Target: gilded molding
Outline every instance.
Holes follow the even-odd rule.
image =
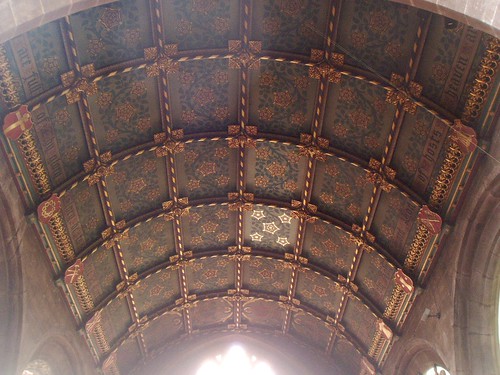
[[[291,201],[291,206],[293,210],[291,213],[291,218],[302,219],[309,223],[314,223],[318,218],[314,216],[317,212],[317,206],[313,204],[308,203],[304,205],[302,202],[294,200]]]
[[[71,285],[74,287],[77,298],[83,310],[87,313],[94,309],[94,303],[91,295],[88,288],[85,278],[83,274],[83,263],[81,260],[77,260],[74,264],[67,269],[65,275],[65,281],[67,285]]]
[[[378,321],[377,329],[369,349],[368,354],[370,357],[376,360],[379,358],[385,345],[392,340],[393,334],[390,328],[381,320]]]
[[[389,89],[387,93],[386,100],[389,103],[395,105],[403,105],[403,110],[411,114],[415,114],[417,106],[413,99],[414,98],[420,98],[423,88],[420,84],[412,81],[408,83],[406,83],[404,78],[398,74],[392,73],[390,82],[393,88]]]
[[[8,108],[13,108],[21,103],[16,87],[13,75],[11,71],[4,47],[0,45],[0,90],[2,97]]]
[[[159,75],[161,70],[162,71],[167,74],[177,72],[179,69],[179,61],[174,61],[171,57],[177,54],[178,51],[177,44],[168,44],[163,47],[163,51],[158,52],[158,48],[154,47],[146,48],[144,51],[144,55],[145,59],[149,61],[150,65],[146,66],[146,73],[148,77],[154,77]]]
[[[427,206],[423,206],[420,211],[417,219],[419,224],[414,238],[412,242],[404,263],[404,268],[413,274],[420,263],[422,257],[432,235],[434,235],[440,232],[442,223],[440,216],[430,210]]]
[[[185,144],[181,141],[184,137],[184,130],[182,129],[172,130],[172,134],[168,136],[164,133],[159,133],[154,135],[154,140],[156,144],[162,144],[155,151],[157,157],[163,157],[168,156],[169,152],[173,154],[180,153],[185,150]]]
[[[41,155],[40,154],[36,147],[36,143],[31,130],[27,130],[18,138],[17,142],[30,175],[31,179],[34,184],[38,194],[43,195],[47,194],[51,189],[48,175],[42,161]]]
[[[24,160],[32,181],[38,194],[42,196],[49,192],[51,188],[49,178],[42,161],[41,156],[36,146],[35,139],[32,132],[33,123],[30,111],[26,105],[22,105],[17,110],[6,115],[4,119],[3,130],[7,138],[16,142]]]
[[[397,284],[394,288],[390,299],[384,312],[383,316],[388,319],[392,321],[396,321],[397,315],[401,308],[405,298],[407,294],[401,285]]]
[[[178,198],[176,202],[172,200],[162,203],[162,209],[167,212],[164,215],[167,221],[171,221],[182,216],[185,216],[189,214],[190,207],[188,206],[189,202],[188,197]]]
[[[117,365],[117,357],[116,352],[113,352],[104,362],[102,368],[102,370],[105,375],[120,375],[120,373],[119,369]]]
[[[71,263],[75,258],[74,248],[68,235],[60,212],[61,208],[61,202],[59,197],[54,194],[47,200],[40,204],[37,210],[39,221],[49,226],[53,238],[58,252],[65,264]]]
[[[495,77],[497,73],[498,63],[500,60],[500,39],[492,38],[485,53],[476,76],[463,113],[462,118],[465,122],[469,122],[478,117],[480,114],[486,101],[491,88],[495,81]]]
[[[50,229],[53,237],[55,241],[57,250],[66,265],[71,262],[75,259],[75,253],[70,239],[66,231],[66,228],[60,214],[56,214],[50,221]]]
[[[260,59],[258,55],[262,49],[262,41],[249,41],[247,46],[242,41],[238,40],[228,40],[228,48],[230,53],[234,54],[229,60],[229,68],[234,69],[242,69],[246,68],[251,69],[260,69]]]
[[[61,80],[64,87],[69,88],[66,93],[67,104],[73,104],[77,102],[81,99],[82,94],[89,96],[95,95],[98,91],[97,82],[91,80],[90,78],[95,75],[95,69],[93,64],[82,66],[81,70],[82,74],[81,76],[74,71],[70,71],[61,75]]]
[[[228,138],[228,144],[229,148],[238,148],[240,147],[256,149],[256,140],[254,139],[257,134],[257,126],[247,126],[243,129],[240,125],[230,125],[228,128],[228,134],[231,138]]]
[[[437,177],[429,200],[429,203],[432,208],[437,210],[440,209],[447,198],[449,194],[454,180],[462,162],[465,156],[456,142],[450,142],[447,148],[441,169]]]
[[[109,352],[110,348],[109,344],[107,341],[101,322],[101,312],[96,312],[92,318],[88,321],[85,327],[88,335],[92,335],[95,337],[99,350],[103,353]]]
[[[302,133],[304,134],[300,134],[300,140],[299,151],[299,155],[304,156],[321,161],[326,161],[326,155],[323,150],[324,149],[328,148],[329,142],[327,139],[321,137],[316,140],[314,140],[312,135]]]
[[[237,211],[240,209],[243,211],[253,211],[253,207],[254,195],[253,193],[244,193],[241,195],[237,192],[229,192],[228,195],[229,204],[228,206],[230,211]]]
[[[471,128],[463,124],[462,121],[458,119],[454,121],[449,137],[449,142],[441,169],[434,185],[429,201],[432,208],[436,209],[440,209],[450,193],[453,182],[467,153],[473,152],[477,146],[477,139],[475,131]]]
[[[363,357],[362,362],[362,364],[359,375],[374,375],[376,374],[376,370],[372,363],[365,357]]]
[[[87,161],[83,164],[84,170],[87,173],[89,173],[88,182],[89,186],[95,185],[97,183],[103,178],[108,176],[114,173],[114,165],[108,165],[112,158],[112,153],[109,151],[100,155],[100,159],[91,159]]]

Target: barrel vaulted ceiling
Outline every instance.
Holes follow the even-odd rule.
[[[99,368],[107,375],[139,372],[144,362],[197,335],[248,334],[265,339],[271,335],[288,338],[318,353],[342,374],[376,374],[382,367],[395,339],[404,331],[404,323],[446,232],[440,229],[455,216],[462,192],[488,140],[497,106],[496,68],[500,50],[498,40],[466,26],[420,10],[387,1],[267,0],[126,0],[91,9],[51,23],[10,40],[0,47],[1,105],[3,124],[2,144],[21,193],[54,268],[58,285],[63,291]]]

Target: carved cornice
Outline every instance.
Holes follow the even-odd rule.
[[[466,154],[471,152],[477,147],[477,141],[475,131],[471,128],[466,126],[459,120],[455,120],[449,136],[449,140],[442,165],[434,185],[429,201],[430,206],[434,209],[439,210],[445,202],[451,190],[454,181]]]
[[[94,309],[94,303],[92,297],[90,293],[83,273],[84,267],[82,260],[78,260],[66,270],[64,279],[66,284],[69,286],[71,285],[74,289],[81,307],[87,313]]]
[[[419,212],[417,219],[419,224],[414,238],[412,242],[404,263],[404,268],[411,273],[414,273],[421,261],[423,254],[429,243],[431,236],[438,234],[441,229],[442,220],[440,216],[430,210],[427,206],[423,206]]]
[[[37,211],[40,222],[49,226],[57,250],[64,263],[71,263],[75,258],[75,254],[73,246],[69,237],[61,215],[61,200],[57,195],[53,195],[48,199],[40,204]]]
[[[16,142],[29,173],[31,179],[38,194],[42,196],[48,193],[51,188],[49,178],[36,144],[32,131],[33,124],[30,111],[26,105],[21,105],[18,110],[10,113],[5,116],[3,130],[7,138]]]
[[[480,64],[479,70],[474,80],[474,83],[465,106],[462,118],[466,123],[478,118],[486,102],[489,93],[494,83],[500,59],[500,40],[496,38],[491,38],[488,47]]]

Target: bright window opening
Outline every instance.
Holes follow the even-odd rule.
[[[451,375],[449,371],[448,371],[444,368],[440,366],[434,366],[428,370],[424,375]]]
[[[265,362],[258,359],[254,356],[248,355],[244,348],[238,345],[233,345],[224,355],[220,354],[214,358],[203,362],[196,374],[197,375],[268,375],[276,375],[270,366]]]

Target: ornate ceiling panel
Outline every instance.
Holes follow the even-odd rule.
[[[206,335],[221,335],[231,332],[274,342],[276,337],[301,344],[344,374],[374,374],[382,369],[393,341],[404,328],[404,323],[444,236],[440,227],[455,216],[466,183],[488,138],[497,107],[496,61],[500,59],[499,41],[464,25],[446,30],[444,18],[388,1],[295,0],[291,1],[124,0],[85,11],[38,28],[0,46],[0,109],[4,119],[2,145],[29,213],[36,213],[34,221],[57,278],[98,365],[106,375],[140,373],[144,363]]]

